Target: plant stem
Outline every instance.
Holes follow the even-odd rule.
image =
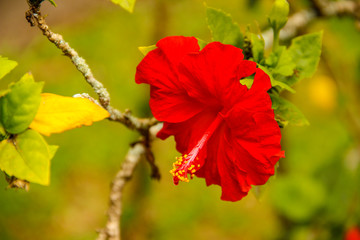
[[[279,45],[279,41],[280,29],[278,29],[274,28],[273,31],[274,35],[273,36],[273,43],[272,50],[275,51],[276,51]]]

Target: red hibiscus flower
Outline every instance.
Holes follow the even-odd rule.
[[[258,185],[265,184],[269,177],[274,174],[274,166],[283,154],[280,143],[281,135],[279,127],[274,119],[274,114],[271,108],[272,102],[267,92],[271,87],[270,79],[261,69],[257,68],[255,62],[243,60],[242,50],[233,46],[214,42],[207,45],[200,51],[196,38],[176,36],[163,38],[157,44],[157,49],[149,52],[137,67],[136,78],[136,83],[146,83],[150,85],[150,107],[155,118],[165,123],[158,135],[162,140],[172,135],[175,137],[177,151],[183,154],[173,165],[175,169],[171,171],[175,185],[180,181],[188,182],[194,175],[205,179],[207,185],[216,184],[221,186],[222,190],[221,200],[236,201],[246,196],[252,185]],[[255,73],[253,85],[250,89],[240,83],[240,79],[251,76]]]
[[[360,229],[357,227],[355,226],[349,229],[348,230],[345,235],[345,240],[360,240]]]

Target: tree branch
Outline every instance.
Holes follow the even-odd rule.
[[[121,168],[115,177],[112,183],[110,195],[110,205],[107,213],[108,219],[105,228],[100,230],[97,240],[120,240],[120,219],[122,212],[122,192],[125,185],[131,178],[136,166],[140,160],[144,155],[146,151],[146,148],[143,143],[139,142],[131,147],[128,152],[123,163]]]
[[[122,212],[122,192],[126,183],[130,180],[137,165],[141,158],[145,157],[152,169],[152,178],[160,179],[160,174],[158,168],[155,164],[155,160],[151,148],[151,143],[154,139],[157,133],[162,127],[162,123],[160,123],[154,118],[137,118],[132,115],[130,110],[127,110],[123,113],[110,105],[110,94],[100,81],[95,78],[91,70],[84,59],[80,57],[76,51],[65,41],[61,35],[51,31],[40,11],[40,7],[42,0],[27,0],[30,8],[26,13],[26,20],[33,26],[37,26],[46,37],[70,59],[77,69],[91,86],[99,97],[100,103],[110,114],[109,120],[120,122],[130,129],[137,130],[143,137],[131,146],[119,171],[112,182],[110,194],[110,205],[107,213],[108,219],[105,228],[99,230],[98,240],[120,240],[120,219]]]
[[[329,17],[339,15],[350,15],[360,19],[359,12],[360,6],[360,2],[348,1],[329,2],[324,5],[323,1],[317,0],[313,0],[317,2],[316,9],[311,9],[303,10],[299,12],[294,14],[289,18],[287,23],[284,28],[280,32],[280,40],[284,40],[289,39],[296,36],[299,30],[303,28],[319,16]],[[271,29],[269,29],[262,33],[262,35],[265,41],[265,48],[268,49],[272,47],[273,41],[273,33]]]
[[[147,132],[150,127],[158,123],[158,121],[154,118],[138,118],[133,116],[129,110],[125,111],[124,113],[114,108],[110,104],[110,94],[100,81],[95,78],[90,68],[84,59],[80,57],[78,53],[63,39],[62,35],[52,32],[48,25],[46,24],[45,19],[41,14],[40,9],[40,4],[33,5],[33,3],[28,0],[30,8],[26,13],[26,18],[32,27],[36,25],[47,38],[51,42],[64,53],[67,57],[69,57],[77,69],[82,74],[85,79],[92,87],[99,98],[100,103],[110,114],[110,120],[119,122],[123,124],[127,127],[139,131],[143,136]]]
[[[98,231],[99,233],[97,240],[121,240],[120,231],[120,222],[122,211],[122,192],[126,183],[130,180],[133,175],[134,170],[140,159],[147,156],[149,151],[148,147],[151,141],[155,138],[156,134],[161,128],[163,124],[159,124],[152,127],[149,131],[149,139],[143,139],[133,144],[129,150],[122,164],[121,168],[115,177],[113,181],[111,186],[110,197],[109,196],[110,202],[107,214],[108,216],[107,222],[105,228]]]

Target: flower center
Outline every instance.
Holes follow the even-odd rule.
[[[190,153],[182,155],[181,157],[177,157],[175,163],[173,163],[173,168],[170,172],[173,176],[173,181],[176,186],[180,181],[189,182],[188,174],[190,174],[190,178],[193,178],[196,171],[202,167],[204,163],[204,159],[200,159],[198,156],[200,152],[219,125],[223,122],[223,116],[219,113],[215,119],[207,129],[201,138],[190,152]]]

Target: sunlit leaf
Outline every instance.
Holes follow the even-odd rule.
[[[2,57],[0,55],[0,79],[1,79],[13,69],[17,66],[17,62],[10,60],[6,59],[8,58]]]
[[[252,78],[243,78],[245,79],[241,79],[240,82],[241,84],[247,86],[248,89],[250,89],[254,81],[254,79]]]
[[[272,108],[274,109],[275,117],[279,118],[287,122],[291,125],[298,126],[302,126],[309,125],[308,121],[303,114],[295,105],[288,101],[280,97],[273,94],[270,94],[270,95],[272,102]]]
[[[264,51],[265,45],[263,37],[260,35],[259,35],[252,33],[248,33],[250,37],[251,44],[251,48],[254,61],[260,64],[264,57]]]
[[[206,11],[207,17],[207,23],[212,35],[212,40],[221,42],[225,44],[229,44],[241,48],[243,44],[243,36],[240,30],[238,25],[234,22],[233,23],[232,17],[228,14],[220,10],[211,7],[207,7]]]
[[[31,74],[25,74],[21,79],[21,80],[10,86],[10,91],[4,96],[0,98],[0,120],[2,124],[6,131],[13,134],[17,134],[26,130],[35,117],[38,107],[39,107],[41,98],[40,95],[43,86],[43,82],[35,82]]]
[[[322,43],[322,31],[317,33],[308,34],[297,37],[293,39],[291,45],[288,50],[289,54],[296,66],[297,74],[297,78],[292,80],[290,84],[291,86],[294,82],[303,78],[307,78],[312,77],[316,70],[320,59]]]
[[[258,65],[260,69],[262,69],[270,78],[272,87],[276,87],[277,86],[283,88],[281,89],[285,89],[292,93],[295,93],[295,90],[285,83],[277,80],[273,77],[273,75],[270,70],[266,67],[264,66]]]
[[[274,74],[279,74],[285,76],[290,76],[294,74],[294,70],[296,67],[296,65],[292,58],[292,57],[289,52],[284,46],[281,46],[276,49],[276,51],[272,52],[266,60],[265,62],[268,67],[271,68],[271,72]]]
[[[129,12],[132,13],[135,5],[136,0],[110,0],[114,3],[121,6],[123,8]]]
[[[59,133],[71,129],[83,126],[90,126],[93,122],[102,120],[110,116],[108,112],[100,106],[86,98],[78,98],[68,97],[47,93],[43,93],[41,96],[41,103],[38,111],[33,121],[30,125],[31,128],[43,134],[48,136],[53,133]]]
[[[0,144],[0,169],[5,172],[10,176],[14,176],[20,179],[26,180],[30,182],[38,183],[44,185],[48,185],[50,180],[50,161],[54,154],[57,148],[56,146],[49,146],[40,134],[33,130],[28,130],[11,139],[3,140]]]
[[[200,47],[200,50],[204,48],[204,47],[209,43],[199,38],[197,38],[199,47]]]
[[[157,48],[156,45],[152,45],[148,46],[144,46],[138,47],[139,51],[145,56],[151,51]]]
[[[56,3],[52,0],[48,0],[53,6],[57,7]]]
[[[0,141],[1,141],[6,138],[7,133],[6,132],[1,123],[0,121]]]

